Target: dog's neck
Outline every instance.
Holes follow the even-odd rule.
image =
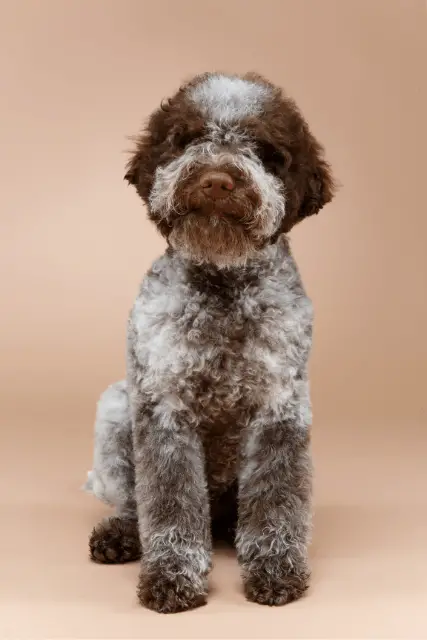
[[[278,270],[291,255],[288,238],[282,234],[274,244],[270,244],[256,253],[243,264],[222,267],[209,263],[197,263],[180,255],[179,252],[169,247],[166,254],[182,263],[191,282],[204,288],[208,287],[213,289],[232,290],[254,284],[262,277]]]

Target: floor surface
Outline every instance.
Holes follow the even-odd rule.
[[[90,563],[86,546],[90,529],[108,510],[79,490],[91,461],[91,425],[85,431],[72,425],[56,428],[27,423],[2,429],[1,506],[0,638],[189,638],[427,638],[427,513],[426,470],[427,430],[424,425],[342,425],[327,428],[315,424],[314,447],[316,470],[316,512],[312,553],[313,584],[304,600],[275,610],[246,602],[242,594],[237,565],[232,552],[216,552],[208,605],[196,611],[167,617],[141,609],[135,596],[138,565],[101,566]]]

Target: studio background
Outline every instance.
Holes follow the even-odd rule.
[[[427,309],[426,112],[426,3],[422,0],[218,0],[213,3],[194,0],[17,0],[0,5],[0,133],[1,313],[0,318],[1,394],[0,475],[2,574],[0,585],[0,637],[63,638],[106,637],[275,637],[427,637],[424,609],[427,562],[426,455]],[[268,610],[244,602],[233,554],[219,553],[212,578],[213,590],[208,607],[176,617],[161,617],[138,608],[135,596],[137,566],[105,567],[89,564],[86,537],[106,508],[78,491],[91,465],[94,406],[104,387],[125,375],[125,333],[127,316],[143,274],[165,245],[149,221],[135,192],[122,180],[131,140],[148,114],[186,78],[205,70],[260,71],[295,98],[325,149],[341,188],[332,203],[291,232],[293,249],[315,310],[315,332],[311,368],[316,505],[312,589],[303,601],[282,609]]]

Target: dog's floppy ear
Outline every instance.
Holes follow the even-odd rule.
[[[139,181],[139,169],[140,163],[139,152],[135,152],[127,164],[126,168],[126,172],[124,178],[128,183],[134,186],[137,186]]]
[[[298,218],[305,218],[311,215],[316,214],[328,203],[333,199],[335,187],[334,182],[329,164],[323,159],[323,147],[310,135],[310,142],[307,156],[304,186],[299,208],[298,213]]]
[[[158,159],[156,152],[156,147],[153,143],[153,137],[149,134],[147,130],[143,130],[140,134],[133,139],[134,143],[134,147],[126,167],[124,178],[127,182],[135,187],[142,200],[147,201],[151,188],[154,174]]]

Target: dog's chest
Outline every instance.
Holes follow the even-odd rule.
[[[221,414],[227,407],[240,405],[245,396],[258,381],[254,377],[254,363],[250,347],[256,343],[259,330],[259,315],[253,308],[248,312],[245,298],[238,292],[215,290],[205,291],[185,286],[176,286],[157,291],[157,295],[152,298],[143,296],[138,303],[136,322],[138,359],[146,374],[147,386],[161,387],[167,393],[178,392],[181,399],[187,404],[196,405],[199,413]]]
[[[302,329],[311,313],[309,301],[301,294],[301,289],[291,287],[294,271],[276,277],[268,272],[265,277],[234,283],[190,280],[184,270],[180,271],[179,264],[174,269],[165,259],[145,279],[131,316],[132,347],[138,370],[137,383],[144,402],[155,408],[156,414],[166,427],[179,418],[200,432],[204,444],[209,482],[211,489],[226,486],[235,476],[241,433],[251,417],[259,408],[272,409],[287,399],[292,390],[287,381],[291,371],[298,370],[303,352],[309,347],[310,337]]]
[[[232,292],[213,289],[208,292],[186,287],[178,287],[170,290],[155,301],[142,301],[138,322],[138,358],[143,369],[142,389],[146,398],[162,405],[162,412],[178,409],[200,434],[204,445],[209,485],[213,493],[230,484],[236,473],[241,435],[263,383],[261,367],[255,362],[253,350],[260,328],[253,307],[250,312],[238,291]]]
[[[253,407],[277,398],[277,394],[286,384],[287,377],[298,371],[311,343],[311,303],[305,295],[293,260],[289,256],[281,270],[276,270],[269,264],[262,273],[249,273],[240,278],[202,272],[192,277],[187,267],[178,260],[174,261],[165,256],[153,268],[144,281],[131,316],[133,348],[142,376],[140,382],[142,392],[152,403],[167,398],[179,408],[191,411],[204,419],[215,420],[220,424],[223,418],[238,410],[240,414]]]

